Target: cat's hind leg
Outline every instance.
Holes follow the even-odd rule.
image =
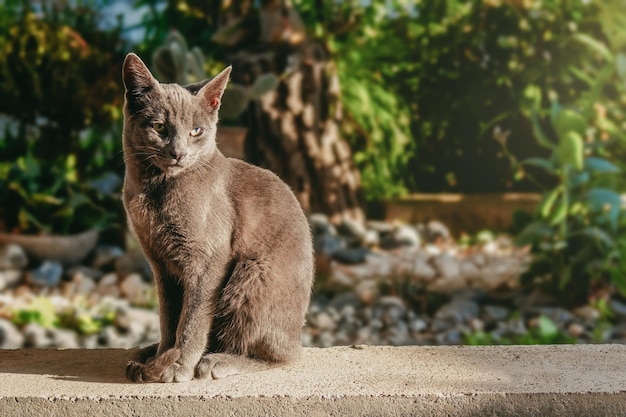
[[[298,357],[301,349],[300,334],[306,309],[308,305],[309,288],[305,280],[293,279],[297,272],[287,266],[273,267],[260,257],[237,260],[230,277],[220,294],[209,342],[209,349],[196,366],[195,371],[195,378],[211,377],[217,379],[231,375],[264,370],[290,363]]]
[[[280,365],[279,363],[273,363],[252,359],[241,355],[225,353],[212,353],[203,356],[195,369],[195,378],[200,379],[208,378],[219,379],[229,376],[245,373],[267,370]]]

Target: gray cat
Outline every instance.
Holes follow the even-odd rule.
[[[300,334],[309,302],[313,276],[313,254],[310,231],[304,214],[291,190],[272,172],[224,156],[216,147],[216,130],[221,99],[229,78],[230,66],[212,79],[184,87],[174,84],[159,84],[138,56],[130,53],[125,60],[122,73],[125,90],[123,146],[126,169],[124,182],[123,199],[129,222],[153,270],[159,298],[161,339],[159,343],[141,350],[137,359],[128,363],[126,376],[137,382],[175,382],[205,377],[220,378],[230,375],[266,369],[287,363],[297,358],[301,349]]]

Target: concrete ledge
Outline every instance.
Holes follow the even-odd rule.
[[[626,345],[571,345],[565,346],[453,347],[340,347],[324,349],[307,348],[300,362],[286,368],[232,377],[216,381],[204,380],[178,384],[130,384],[124,378],[124,366],[132,352],[124,350],[0,350],[0,415],[5,416],[186,416],[283,415],[287,416],[370,415],[412,415],[517,416],[521,415],[596,416],[626,416]]]

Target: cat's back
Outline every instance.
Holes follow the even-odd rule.
[[[281,208],[292,213],[295,212],[303,215],[302,210],[292,190],[274,173],[266,169],[258,167],[238,159],[228,158],[231,174],[231,190],[237,200],[249,200],[257,204],[262,203],[267,207],[276,209]]]
[[[307,219],[299,203],[291,189],[277,175],[270,171],[235,159],[228,159],[231,173],[230,190],[232,201],[234,201],[237,220],[238,235],[247,246],[254,242],[263,246],[272,246],[279,242],[290,242],[301,249],[304,254],[311,252],[311,237]],[[261,241],[257,240],[262,236]]]

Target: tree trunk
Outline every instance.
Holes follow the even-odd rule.
[[[278,88],[264,95],[258,100],[252,100],[242,118],[244,125],[249,128],[246,144],[246,159],[255,164],[268,168],[277,174],[292,188],[306,213],[319,212],[327,214],[334,222],[346,217],[359,221],[364,221],[359,174],[352,160],[351,148],[341,136],[339,126],[342,117],[338,76],[324,49],[316,43],[302,43],[295,47],[269,48],[264,51],[242,50],[228,58],[233,65],[232,82],[250,86],[261,74],[272,71],[281,77]]]

